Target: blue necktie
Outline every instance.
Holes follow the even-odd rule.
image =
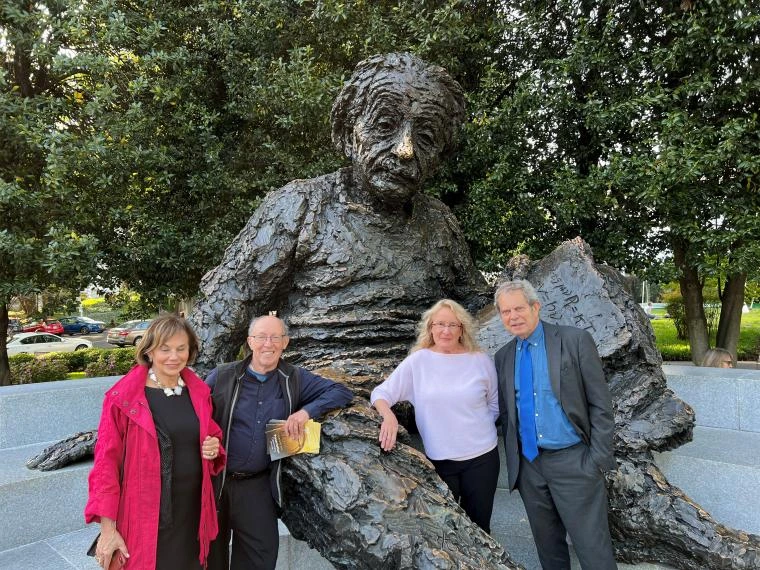
[[[520,434],[522,445],[522,453],[528,461],[532,461],[538,456],[538,449],[536,437],[533,378],[533,369],[530,351],[530,344],[524,340],[522,342],[522,351],[519,369],[519,416]]]

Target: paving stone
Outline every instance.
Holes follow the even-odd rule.
[[[678,397],[689,404],[695,411],[697,425],[703,426],[736,430],[740,430],[739,403],[739,392],[737,381],[742,372],[737,370],[726,370],[734,374],[735,378],[731,378],[721,369],[669,365],[662,368],[666,371],[668,387],[673,390]]]
[[[99,525],[93,524],[83,529],[51,538],[43,541],[74,567],[80,570],[99,570],[99,566],[93,557],[89,557],[86,553],[99,531]]]
[[[756,534],[760,534],[760,496],[756,491],[760,486],[760,433],[736,431],[696,426],[693,441],[672,451],[656,454],[654,459],[670,482],[678,486],[690,497],[722,524]]]
[[[62,557],[53,549],[47,544],[43,542],[38,542],[13,549],[0,552],[0,570],[73,570],[77,568]]]

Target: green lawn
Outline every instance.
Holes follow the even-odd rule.
[[[691,360],[690,348],[687,340],[679,340],[676,335],[676,331],[672,319],[659,318],[651,321],[656,338],[657,346],[665,360],[673,361],[678,360]],[[760,310],[756,309],[742,315],[741,331],[738,349],[738,360],[757,361],[760,348]],[[665,314],[663,310],[655,310],[654,313],[659,316]],[[710,342],[714,342],[714,335]]]

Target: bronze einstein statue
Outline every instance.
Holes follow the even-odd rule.
[[[220,264],[202,278],[201,299],[191,317],[203,345],[197,367],[204,372],[219,362],[232,360],[245,339],[247,326],[252,316],[273,311],[286,320],[300,356],[313,365],[340,358],[402,357],[412,342],[421,309],[444,297],[455,299],[471,309],[480,309],[488,300],[487,286],[472,262],[464,237],[453,214],[442,202],[420,192],[422,185],[452,148],[457,131],[464,119],[463,89],[442,69],[405,52],[374,56],[360,63],[331,108],[332,139],[338,150],[351,160],[353,165],[314,179],[296,180],[267,196],[226,251]]]
[[[320,368],[320,374],[348,382],[358,394],[367,397],[372,386],[383,379],[376,371],[396,366],[411,346],[422,309],[447,296],[476,311],[490,300],[487,284],[472,262],[466,242],[454,215],[442,202],[421,192],[421,187],[452,148],[465,115],[463,91],[445,70],[405,52],[374,56],[359,63],[331,108],[332,141],[353,164],[332,173],[309,180],[296,180],[267,196],[224,254],[222,262],[201,280],[201,299],[190,317],[203,345],[197,364],[204,371],[234,358],[245,339],[250,318],[273,310],[288,323],[292,349],[286,358],[299,359],[309,368]],[[323,422],[321,454],[313,458],[293,457],[282,466],[286,503],[282,517],[294,537],[307,541],[338,568],[518,568],[498,543],[469,520],[422,454],[406,444],[386,455],[377,444],[379,417],[366,400],[356,398],[353,406]]]

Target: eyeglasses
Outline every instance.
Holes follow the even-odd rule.
[[[462,325],[458,323],[455,323],[433,322],[431,326],[440,329],[457,329],[462,327]]]
[[[266,335],[261,334],[257,335],[252,335],[248,337],[253,339],[255,343],[260,344],[264,344],[268,340],[273,344],[281,344],[286,337],[287,339],[287,335]]]

